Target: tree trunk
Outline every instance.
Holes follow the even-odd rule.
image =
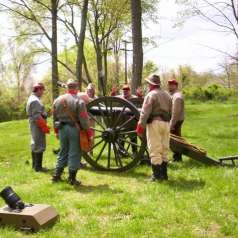
[[[58,66],[58,59],[57,46],[57,13],[58,7],[57,0],[51,0],[51,6],[52,24],[52,35],[51,44],[52,56],[51,54],[52,60],[52,93],[53,101],[59,95],[59,91],[58,88],[57,83],[59,79]]]
[[[102,91],[104,96],[105,94],[105,85],[104,80],[103,63],[103,59],[102,54],[100,49],[97,49],[96,54],[97,60],[97,64],[98,80],[98,87],[99,93],[100,95]]]
[[[104,58],[103,56],[104,60],[104,78],[105,90],[106,88],[108,79],[107,75],[108,77],[108,72],[107,57],[107,51],[104,52]]]
[[[132,76],[132,80],[131,85],[132,93],[135,93],[137,87],[141,85],[142,72],[143,68],[143,57],[142,36],[142,28],[141,23],[142,19],[142,15],[141,0],[131,0],[131,9],[132,27],[132,31],[133,51],[133,57]]]
[[[114,44],[113,45],[113,53],[115,64],[115,81],[112,82],[114,83],[118,86],[119,86],[120,76],[120,53],[119,55],[120,47],[120,40],[115,40]]]
[[[17,96],[18,104],[20,104],[21,100],[21,91],[20,93],[21,89],[20,84],[20,79],[19,72],[16,72],[17,84]]]
[[[108,66],[107,62],[108,50],[108,44],[109,38],[107,37],[103,42],[103,57],[104,65],[103,63],[104,67],[104,79],[105,91],[107,91],[106,88],[107,88],[108,76]]]
[[[89,72],[86,59],[84,53],[83,55],[83,61],[84,69],[87,79],[89,83],[92,83],[92,79]]]
[[[83,5],[81,20],[81,25],[79,39],[78,44],[78,48],[76,64],[76,77],[79,83],[79,88],[81,91],[82,85],[82,68],[84,55],[83,51],[84,47],[85,34],[87,22],[88,3],[88,0],[84,0]]]
[[[117,52],[114,53],[115,63],[115,81],[117,86],[119,86],[120,69],[120,68],[119,53]]]

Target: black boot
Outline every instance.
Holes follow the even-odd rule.
[[[174,153],[173,156],[173,161],[176,162],[182,162],[182,155],[179,153]]]
[[[76,185],[76,186],[81,184],[81,181],[76,180],[77,170],[69,170],[68,184],[69,183],[71,185]]]
[[[62,175],[64,168],[57,167],[55,170],[55,173],[52,177],[52,182],[58,182],[62,181],[61,175]]]
[[[36,161],[36,157],[34,152],[32,150],[31,154],[32,158],[32,169],[35,169]]]
[[[53,153],[56,155],[58,155],[59,151],[60,153],[60,148],[56,149],[53,149]]]
[[[156,165],[152,164],[151,167],[152,165],[152,172],[151,181],[156,181],[161,179],[161,165]]]
[[[168,180],[167,169],[167,165],[168,163],[163,161],[162,165],[161,166],[161,176],[162,180]]]
[[[35,153],[36,162],[35,165],[35,171],[38,172],[48,172],[48,169],[47,168],[43,168],[42,165],[43,156],[43,152],[39,152],[41,153]]]

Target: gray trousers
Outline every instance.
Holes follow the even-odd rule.
[[[67,165],[70,170],[78,170],[80,166],[81,154],[81,152],[79,142],[79,133],[76,127],[65,124],[59,131],[60,149],[60,151],[57,159],[57,163],[56,168],[65,168]]]
[[[30,121],[31,140],[31,148],[32,152],[39,153],[44,152],[46,148],[46,136],[40,129],[36,124],[34,121]]]

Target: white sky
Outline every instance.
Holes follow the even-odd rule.
[[[145,50],[145,60],[152,59],[163,68],[168,69],[176,68],[180,65],[187,64],[192,66],[197,71],[202,71],[211,70],[216,71],[218,68],[218,64],[224,61],[225,55],[215,50],[208,48],[211,47],[225,52],[229,52],[234,55],[236,51],[236,41],[234,37],[217,31],[219,29],[212,24],[213,23],[206,22],[200,18],[193,18],[188,21],[181,27],[174,28],[173,26],[176,22],[176,18],[179,8],[174,2],[173,0],[161,0],[159,7],[159,12],[158,14],[161,18],[159,26],[154,25],[149,29],[145,30],[146,34],[157,35],[161,35],[161,39],[157,40],[159,47],[148,51]]]
[[[179,65],[183,65],[185,64],[190,65],[197,71],[204,71],[208,70],[217,71],[218,67],[218,64],[224,61],[225,56],[217,51],[210,49],[204,45],[218,49],[233,54],[236,52],[236,42],[234,37],[220,32],[212,31],[217,29],[214,25],[197,18],[193,18],[188,21],[181,27],[174,28],[178,11],[180,10],[179,6],[174,3],[174,0],[160,0],[158,15],[160,22],[158,25],[150,24],[150,28],[144,29],[144,36],[153,36],[159,47],[151,49],[153,48],[144,49],[144,61],[153,60],[163,70],[177,69]],[[4,35],[10,35],[10,27],[8,19],[2,16],[0,18],[1,22],[0,41],[5,40]],[[37,72],[45,71],[46,65],[38,68]],[[133,58],[132,57],[129,53],[129,58]]]

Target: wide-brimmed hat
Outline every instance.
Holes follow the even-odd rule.
[[[146,81],[150,84],[154,85],[159,86],[161,82],[160,81],[160,76],[155,74],[151,75],[144,80]]]
[[[34,92],[38,90],[38,89],[42,89],[45,90],[45,87],[43,83],[35,83],[33,86],[32,91]]]
[[[78,84],[78,82],[73,79],[69,79],[66,84],[67,84],[68,87],[75,86],[79,85]]]
[[[130,90],[130,86],[128,84],[124,84],[126,85],[123,85],[122,90]]]
[[[168,81],[168,84],[173,85],[178,85],[178,81],[174,79],[172,79]]]

